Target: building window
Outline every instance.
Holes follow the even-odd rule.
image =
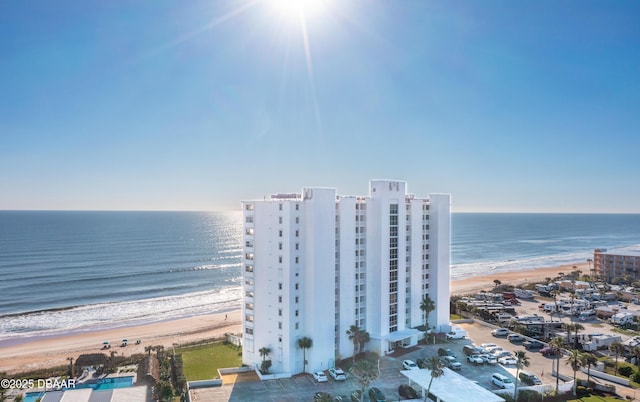
[[[278,249],[281,250],[283,249],[283,243],[281,242],[279,242],[279,246]]]
[[[299,243],[296,243],[295,246],[295,250],[299,250]]]
[[[278,322],[278,329],[282,329],[282,322]]]
[[[295,232],[295,236],[298,237],[299,237],[299,230],[296,230]]]
[[[295,298],[295,303],[298,303],[299,302],[299,298],[297,295]]]
[[[281,230],[279,230],[279,237],[283,237],[283,231]]]
[[[295,316],[298,317],[299,315],[299,310],[295,310]]]
[[[245,267],[245,271],[248,272],[253,272],[254,270],[252,265],[246,265]]]
[[[282,316],[282,309],[279,309],[278,311],[278,315],[281,316]]]
[[[295,285],[295,290],[299,290],[299,285],[297,282]]]
[[[282,290],[282,282],[279,282],[278,286],[279,290]]]
[[[246,203],[245,208],[248,211],[252,211],[254,209],[254,205],[252,204],[247,204]]]
[[[253,247],[253,242],[248,240],[245,243],[245,247]]]
[[[252,260],[254,259],[254,255],[251,253],[247,253],[246,252],[245,257],[248,260]]]
[[[253,322],[253,316],[249,315],[246,315],[245,317],[245,321],[249,322]]]
[[[299,257],[296,256],[295,259],[295,263],[299,263]]]
[[[252,297],[250,298],[254,297],[254,295],[253,291],[246,291],[245,295],[247,296],[245,297]]]
[[[246,303],[245,305],[245,309],[248,310],[253,310],[254,307],[253,303]]]
[[[282,296],[278,296],[278,302],[281,303],[282,303]]]
[[[282,211],[283,210],[283,206],[281,202],[279,205],[279,210]]]
[[[299,224],[299,217],[296,217],[295,219],[295,223],[298,224]]]
[[[253,223],[254,221],[254,217],[251,215],[245,217],[247,218],[245,219],[246,223]]]
[[[252,228],[246,228],[246,235],[254,235],[254,229]]]
[[[279,224],[282,224],[283,223],[283,219],[281,215],[279,218]]]
[[[278,259],[279,263],[282,263],[283,261],[283,260],[282,256],[279,256]]]
[[[253,335],[253,329],[251,328],[245,328],[245,333],[249,335]]]
[[[297,321],[295,324],[295,329],[298,330],[299,328],[299,324]]]

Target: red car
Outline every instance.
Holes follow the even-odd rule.
[[[548,347],[546,347],[542,349],[541,348],[540,352],[542,355],[546,357],[551,356],[556,356],[557,353],[555,349]]]

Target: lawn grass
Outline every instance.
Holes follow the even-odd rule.
[[[188,381],[212,379],[218,376],[217,369],[221,368],[238,367],[242,365],[241,351],[232,345],[219,342],[221,343],[216,343],[181,349],[176,349],[176,353],[182,354],[184,372]]]

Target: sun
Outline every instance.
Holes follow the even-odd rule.
[[[314,17],[323,12],[326,6],[327,0],[269,0],[275,10],[283,17],[293,19],[305,19]]]

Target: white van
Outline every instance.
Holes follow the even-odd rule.
[[[510,388],[514,388],[514,384],[512,380],[508,377],[504,375],[497,373],[493,373],[492,376],[492,382],[497,386],[503,389]]]
[[[447,339],[465,339],[468,335],[466,331],[462,329],[458,328],[452,328],[451,332],[447,333],[446,336]]]

